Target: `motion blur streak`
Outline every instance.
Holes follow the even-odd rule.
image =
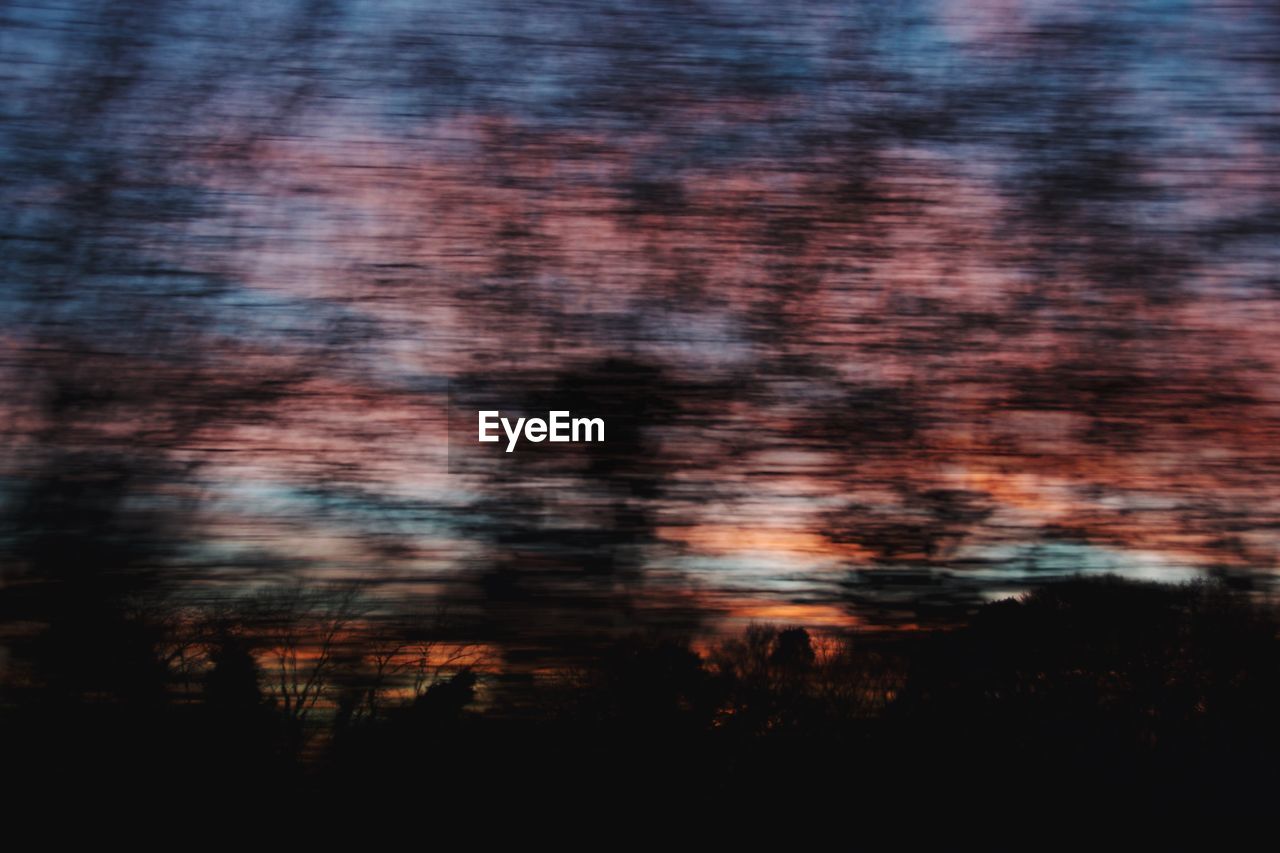
[[[362,585],[362,615],[329,639],[413,612],[450,614],[439,641],[481,648],[494,670],[562,661],[591,637],[650,627],[711,634],[765,614],[810,627],[915,626],[961,617],[983,602],[1079,570],[1171,581],[1211,574],[1265,588],[1280,545],[1280,194],[1279,15],[1268,3],[815,2],[224,2],[201,0],[107,3],[31,1],[3,8],[0,217],[6,598],[13,644],[52,624],[77,648],[123,613],[101,605],[160,595],[177,611],[294,594],[283,610],[312,612],[296,582]],[[456,472],[449,464],[449,395],[479,390],[539,410],[586,411],[610,423],[610,441],[583,451],[557,447]]]

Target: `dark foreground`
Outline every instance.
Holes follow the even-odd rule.
[[[121,620],[106,647],[134,659],[96,660],[94,672],[11,666],[3,707],[3,763],[26,794],[116,796],[154,803],[154,796],[236,800],[247,806],[302,801],[496,804],[509,798],[548,807],[794,807],[883,818],[890,810],[987,814],[994,818],[1023,813],[1160,816],[1168,823],[1263,813],[1273,801],[1280,746],[1280,641],[1273,606],[1216,585],[1166,587],[1107,580],[1046,586],[1022,600],[989,604],[955,630],[818,641],[799,629],[758,628],[699,653],[673,638],[628,638],[599,647],[585,662],[542,677],[514,679],[455,665],[415,691],[380,695],[328,668],[324,693],[305,714],[271,683],[277,675],[256,653],[246,632],[215,634],[199,669],[179,690],[171,651],[149,645],[140,615]],[[39,648],[40,633],[14,646],[16,665]]]

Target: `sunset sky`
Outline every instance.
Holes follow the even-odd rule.
[[[639,624],[669,617],[708,627],[762,620],[817,627],[915,625],[1073,571],[1181,581],[1211,573],[1263,582],[1280,549],[1280,11],[1266,3],[905,2],[901,3],[361,2],[226,4],[210,0],[113,5],[35,0],[4,8],[0,137],[0,317],[4,495],[18,496],[54,458],[142,458],[123,511],[160,524],[154,560],[191,590],[285,575],[377,579],[394,596],[436,596],[473,610],[496,642],[552,626]],[[639,405],[644,415],[625,457],[450,470],[449,393],[496,382],[515,393],[552,387]]]

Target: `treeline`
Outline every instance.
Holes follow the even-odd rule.
[[[496,649],[464,640],[445,613],[388,614],[356,587],[286,587],[206,608],[138,608],[117,620],[118,635],[82,652],[94,661],[91,681],[59,668],[71,651],[49,643],[49,627],[11,639],[3,708],[5,758],[31,778],[105,782],[127,768],[131,780],[269,791],[311,790],[566,798],[589,802],[657,791],[680,800],[731,795],[782,801],[836,798],[864,804],[912,801],[972,806],[978,800],[1026,809],[1087,801],[1093,807],[1238,809],[1261,804],[1276,791],[1270,768],[1280,755],[1280,621],[1272,604],[1216,584],[1165,586],[1109,579],[1065,582],[981,608],[967,624],[947,630],[815,637],[802,628],[753,625],[738,636],[709,642],[653,634],[602,641],[575,661],[536,671],[508,665]]]

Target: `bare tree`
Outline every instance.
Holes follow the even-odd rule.
[[[287,718],[299,726],[303,726],[331,685],[331,679],[343,661],[365,606],[357,584],[308,586],[300,582],[260,592],[254,603],[254,622],[265,652],[271,662],[265,690]]]

